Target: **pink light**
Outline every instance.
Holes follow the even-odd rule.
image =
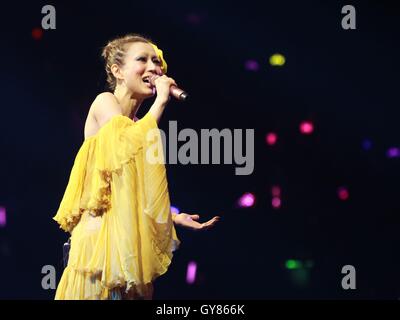
[[[273,197],[272,200],[272,207],[275,209],[279,209],[281,206],[281,201],[279,197]]]
[[[258,71],[259,69],[259,65],[257,61],[253,60],[247,60],[245,63],[245,69],[249,71]]]
[[[389,148],[387,152],[387,157],[390,158],[396,158],[400,157],[400,149],[396,147],[391,147],[393,148]]]
[[[279,186],[273,186],[271,190],[272,196],[275,197],[280,197],[281,193],[281,190]]]
[[[268,145],[274,145],[277,141],[277,134],[271,132],[266,135],[266,141]]]
[[[312,122],[310,121],[303,121],[300,125],[300,132],[303,134],[307,134],[307,135],[311,134],[314,130],[314,127]]]
[[[171,207],[171,212],[177,214],[181,213],[180,212],[180,211],[177,207],[171,206],[170,209]]]
[[[193,284],[195,281],[196,279],[197,263],[192,261],[188,263],[186,279],[186,282],[189,284]]]
[[[349,198],[349,193],[347,189],[348,188],[343,187],[339,187],[341,188],[338,188],[338,196],[340,200],[345,201]]]
[[[4,207],[0,207],[0,227],[2,227],[6,226],[6,208]]]
[[[250,207],[254,205],[255,201],[255,196],[251,193],[246,193],[242,195],[238,202],[239,206],[242,207]]]

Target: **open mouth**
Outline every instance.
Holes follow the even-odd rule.
[[[142,81],[146,84],[147,87],[152,88],[153,88],[152,84],[150,82],[149,77],[145,77],[141,79],[143,80]]]
[[[144,83],[151,85],[149,78],[150,77],[145,77],[142,79]]]

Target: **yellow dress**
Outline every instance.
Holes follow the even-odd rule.
[[[114,116],[93,136],[84,141],[76,157],[64,195],[57,213],[53,219],[57,221],[62,229],[71,233],[71,245],[68,264],[64,271],[57,288],[55,299],[89,299],[152,298],[152,282],[159,276],[166,272],[171,262],[173,252],[179,245],[170,210],[170,203],[164,163],[147,161],[146,152],[153,148],[155,143],[161,143],[161,137],[154,117],[148,112],[143,118],[135,122],[126,116],[118,115]]]

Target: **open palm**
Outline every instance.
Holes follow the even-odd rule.
[[[206,230],[212,227],[219,221],[220,217],[216,216],[209,220],[203,223],[198,222],[197,220],[199,220],[199,215],[195,214],[179,213],[175,218],[175,224],[195,230]]]

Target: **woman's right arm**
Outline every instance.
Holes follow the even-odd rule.
[[[149,112],[151,113],[158,123],[165,108],[169,100],[170,90],[171,85],[177,85],[174,79],[166,76],[167,75],[163,75],[158,78],[155,81],[157,96],[152,106],[150,107]]]

